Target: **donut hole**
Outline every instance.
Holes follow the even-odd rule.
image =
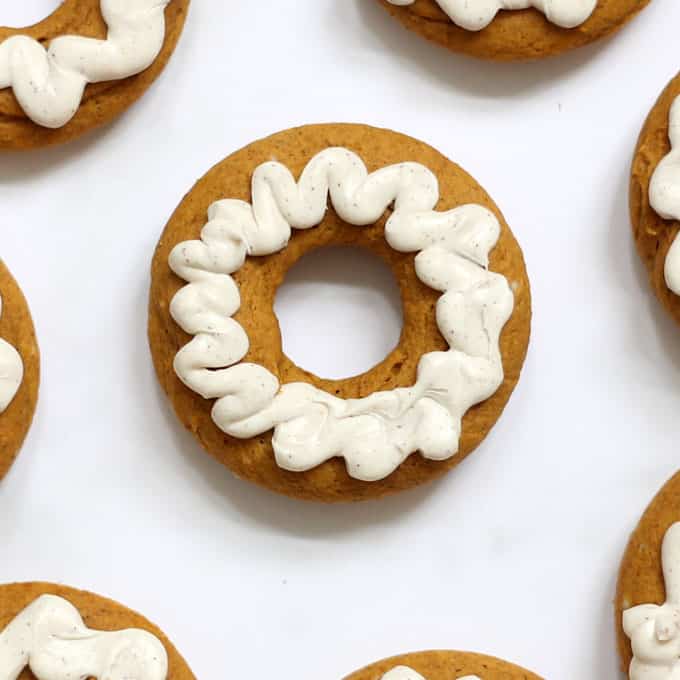
[[[15,2],[3,3],[3,7],[0,11],[0,25],[10,27],[19,28],[30,27],[42,21],[50,16],[64,3],[63,0],[29,0],[22,2]]]
[[[343,246],[328,246],[307,253],[288,271],[283,283],[277,290],[274,308],[281,328],[283,351],[298,366],[321,377],[332,380],[349,378],[366,372],[382,361],[398,345],[403,325],[403,315],[399,287],[391,270],[378,256],[363,248]]]

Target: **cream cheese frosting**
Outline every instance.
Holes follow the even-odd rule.
[[[662,218],[670,220],[680,220],[680,97],[678,96],[671,107],[669,119],[669,136],[671,144],[671,150],[661,161],[655,170],[650,181],[649,195],[650,205]],[[680,296],[680,239],[678,234],[674,240],[665,260],[665,278],[668,288],[676,294]]]
[[[16,616],[0,634],[0,680],[16,680],[27,666],[38,680],[75,680],[89,678],[101,680],[165,680],[168,672],[168,660],[166,651],[159,639],[146,631],[135,629],[116,631],[96,631],[86,627],[77,609],[65,599],[52,595],[42,595]]]
[[[14,347],[0,337],[0,413],[4,412],[13,400],[22,382],[24,370],[23,363],[20,355]],[[0,294],[0,319],[2,315],[2,297]]]
[[[534,8],[544,13],[549,21],[563,28],[573,28],[582,24],[589,18],[595,9],[598,0],[434,0],[455,24],[470,31],[478,31],[487,27],[501,10],[517,10]],[[411,6],[416,0],[388,0],[391,4],[399,6]]]
[[[160,53],[165,37],[165,8],[171,0],[101,0],[101,13],[108,27],[106,41],[76,36],[64,36],[53,39],[47,49],[39,42],[27,36],[17,35],[0,42],[0,89],[11,87],[23,111],[36,124],[49,128],[58,128],[67,124],[78,110],[87,84],[122,79],[138,74],[150,66]]]
[[[272,441],[278,466],[289,471],[306,471],[333,457],[343,456],[350,476],[372,482],[390,475],[413,451],[433,460],[444,460],[457,454],[463,414],[495,393],[505,379],[498,339],[514,308],[514,297],[506,278],[488,270],[488,255],[500,236],[500,223],[490,211],[478,205],[465,205],[443,213],[433,210],[439,199],[438,180],[428,168],[414,162],[388,166],[369,175],[360,157],[345,148],[329,148],[316,155],[307,165],[297,183],[289,170],[278,162],[263,163],[255,170],[252,180],[252,204],[237,200],[221,200],[212,204],[200,240],[181,242],[172,251],[168,263],[174,272],[189,283],[176,294],[170,305],[171,316],[194,339],[179,351],[174,362],[175,373],[191,389],[207,399],[216,399],[211,416],[223,432],[238,438],[249,438],[274,430]],[[241,305],[239,290],[231,275],[243,265],[246,257],[273,254],[286,247],[293,229],[309,229],[323,222],[329,196],[339,217],[356,226],[373,224],[393,205],[385,235],[390,246],[401,252],[418,252],[414,264],[420,281],[442,293],[435,310],[437,324],[450,349],[421,356],[416,384],[411,387],[375,393],[361,399],[342,399],[303,382],[281,385],[275,375],[258,364],[242,362],[249,349],[249,338],[240,324],[232,318]]]
[[[677,680],[680,676],[680,522],[671,526],[664,537],[661,556],[666,592],[666,601],[663,605],[645,604],[628,609],[623,614],[623,629],[631,641],[633,657],[629,670],[630,680]]]
[[[403,666],[398,666],[382,676],[382,680],[425,680],[424,677],[409,667]],[[479,676],[467,676],[457,679],[460,680],[480,680]]]

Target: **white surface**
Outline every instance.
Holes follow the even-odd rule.
[[[25,155],[0,155],[0,231],[3,255],[30,300],[43,352],[43,384],[37,419],[18,462],[0,487],[0,581],[46,579],[88,588],[126,603],[160,624],[188,659],[198,679],[229,676],[336,678],[389,654],[434,647],[473,649],[515,660],[551,680],[618,677],[611,604],[619,561],[630,530],[655,492],[676,471],[680,404],[680,333],[655,302],[633,248],[626,207],[629,160],[643,119],[676,67],[680,3],[658,0],[612,41],[540,64],[499,66],[456,57],[404,31],[372,0],[290,0],[262,3],[194,1],[183,39],[165,75],[130,112],[112,126],[68,147]],[[211,165],[251,140],[299,123],[349,119],[391,127],[428,141],[468,169],[493,194],[523,245],[533,284],[535,315],[532,346],[522,381],[498,426],[469,461],[438,484],[377,503],[323,508],[287,500],[234,479],[180,430],[155,382],[145,336],[149,262],[160,231],[181,197]],[[338,347],[317,350],[301,334],[292,353],[332,372]],[[289,294],[301,324],[317,322],[314,305]],[[343,278],[336,266],[328,280]]]

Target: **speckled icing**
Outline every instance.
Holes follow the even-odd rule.
[[[680,96],[674,102],[671,108],[669,120],[669,136],[671,144],[671,150],[661,161],[655,170],[650,181],[649,195],[650,205],[662,218],[672,220],[680,220]],[[680,239],[676,236],[666,258],[665,265],[665,278],[668,288],[680,296]]]
[[[483,29],[491,23],[500,10],[517,10],[534,8],[544,13],[549,21],[563,28],[573,28],[585,22],[592,14],[599,0],[434,0],[455,24],[470,31],[478,31]],[[415,0],[388,0],[391,4],[399,6],[408,6],[414,4]]]
[[[5,411],[14,398],[22,382],[24,373],[23,362],[20,355],[14,347],[0,337],[0,413]],[[0,294],[0,319],[2,315],[2,297]]]
[[[666,591],[666,602],[661,606],[654,604],[643,604],[624,611],[623,616],[623,629],[631,641],[633,656],[629,671],[630,680],[677,680],[680,676],[680,523],[676,523],[669,528],[663,540],[661,557]]]
[[[387,477],[415,450],[431,460],[443,460],[457,454],[462,417],[470,407],[491,397],[504,380],[498,337],[513,310],[514,296],[504,276],[488,271],[488,256],[500,235],[500,225],[492,213],[479,205],[467,205],[445,212],[433,211],[439,199],[438,181],[429,169],[415,162],[388,166],[370,175],[360,157],[345,148],[330,148],[316,155],[305,168],[297,184],[287,167],[275,162],[264,163],[255,170],[252,181],[252,204],[236,200],[221,200],[212,205],[200,240],[179,243],[168,258],[171,269],[190,284],[178,291],[169,308],[173,318],[194,339],[177,353],[174,363],[176,374],[190,388],[207,399],[217,399],[211,414],[219,429],[236,438],[251,438],[273,429],[273,446],[278,466],[291,471],[308,470],[333,457],[343,456],[350,476],[369,482]],[[242,362],[249,349],[248,335],[232,317],[240,307],[240,293],[231,275],[242,266],[246,257],[276,253],[287,246],[292,229],[310,229],[324,220],[329,194],[337,214],[348,224],[373,225],[393,203],[395,208],[386,225],[386,240],[399,252],[416,252],[415,265],[419,280],[442,293],[436,308],[437,325],[451,349],[421,356],[415,386],[376,393],[362,399],[341,399],[304,382],[280,385],[277,377],[261,365]]]
[[[68,123],[78,110],[86,84],[123,79],[137,74],[149,67],[156,59],[163,45],[165,34],[164,10],[171,0],[101,0],[101,13],[108,27],[107,40],[99,40],[75,36],[58,37],[52,40],[47,50],[37,41],[27,36],[13,36],[0,43],[0,88],[12,87],[17,100],[28,117],[37,124],[49,128],[59,128]]]
[[[167,652],[159,639],[146,631],[135,629],[108,632],[92,630],[86,627],[77,609],[65,599],[52,595],[42,595],[16,616],[0,634],[0,680],[17,680],[23,669],[29,667],[37,680],[80,680],[91,677],[100,680],[166,680],[168,668]]]
[[[425,678],[412,669],[405,666],[398,666],[382,676],[382,680],[425,680]],[[460,680],[480,680],[479,676],[467,676],[457,679]]]

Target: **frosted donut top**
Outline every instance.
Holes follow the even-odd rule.
[[[517,10],[534,8],[544,13],[549,21],[563,28],[573,28],[585,22],[592,14],[599,0],[434,0],[454,23],[462,28],[472,31],[478,31],[487,27],[501,10]],[[399,6],[411,6],[416,0],[388,0],[391,4]]]
[[[423,165],[408,162],[385,167],[369,175],[360,157],[345,148],[330,148],[317,154],[307,165],[297,183],[287,167],[275,162],[263,163],[253,172],[251,204],[236,199],[213,202],[199,240],[182,242],[173,249],[168,262],[173,272],[189,283],[176,294],[170,305],[171,316],[194,339],[177,353],[174,364],[177,375],[191,389],[207,399],[216,399],[211,417],[221,430],[236,438],[252,438],[274,429],[272,442],[278,466],[291,471],[306,471],[333,457],[344,457],[350,476],[371,482],[389,476],[413,451],[433,460],[444,460],[457,454],[463,414],[495,393],[505,378],[498,338],[514,307],[514,297],[506,278],[488,270],[488,255],[500,236],[500,223],[490,211],[478,205],[465,205],[443,213],[433,210],[439,199],[438,179]],[[323,221],[329,196],[336,213],[347,223],[358,226],[374,224],[392,204],[393,209],[384,234],[391,247],[402,252],[417,252],[414,269],[422,282],[443,294],[436,305],[436,322],[450,350],[425,354],[419,361],[417,381],[412,387],[374,393],[362,399],[341,399],[304,382],[281,385],[277,377],[263,366],[243,361],[249,350],[249,338],[241,325],[232,318],[241,305],[239,289],[231,275],[243,265],[246,257],[274,254],[287,246],[292,229],[311,229]]]
[[[33,122],[46,128],[59,128],[67,124],[78,111],[86,84],[123,79],[138,74],[150,66],[160,53],[165,37],[165,9],[171,0],[101,0],[101,13],[108,27],[106,41],[76,36],[64,36],[53,39],[46,50],[38,41],[27,36],[17,35],[0,42],[0,88],[12,88],[21,108]]]
[[[77,609],[65,599],[52,595],[42,595],[16,616],[0,634],[0,680],[16,680],[27,666],[39,680],[74,680],[91,677],[100,680],[165,680],[168,672],[168,660],[166,650],[158,638],[148,632],[138,629],[115,631],[97,631],[86,627]]]
[[[4,412],[13,400],[22,382],[24,373],[23,362],[20,355],[14,347],[0,337],[0,413]],[[0,294],[0,319],[2,316],[2,297]]]

